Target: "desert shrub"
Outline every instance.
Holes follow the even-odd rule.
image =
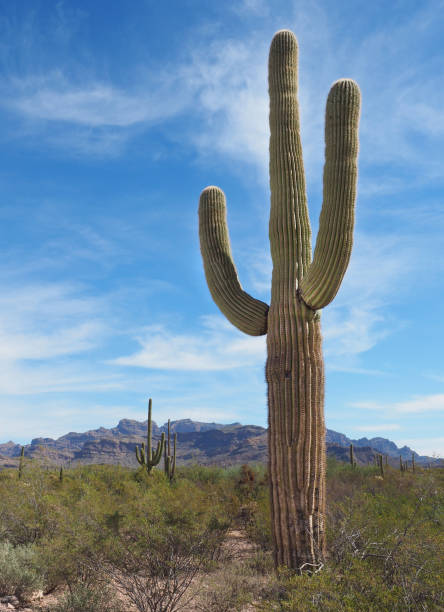
[[[83,583],[78,583],[69,591],[53,606],[48,607],[45,612],[124,612],[124,609],[120,603],[116,601],[115,594],[107,587],[102,585],[99,587],[92,587]]]
[[[165,525],[161,527],[148,521],[144,521],[140,524],[125,525],[119,533],[118,537],[114,536],[103,543],[101,555],[94,560],[94,571],[112,581],[118,590],[129,599],[140,612],[174,612],[188,603],[194,594],[186,595],[194,578],[214,558],[215,552],[220,546],[226,531],[220,529],[211,520],[208,526],[197,529],[195,524],[190,530],[175,526]]]
[[[302,612],[318,610],[333,611],[407,612],[440,610],[444,602],[444,586],[441,568],[443,556],[443,499],[442,480],[444,475],[437,470],[435,474],[417,473],[402,474],[394,469],[388,469],[383,481],[373,469],[353,470],[346,466],[337,465],[328,476],[328,486],[331,493],[328,515],[328,556],[323,570],[315,576],[282,574],[272,593],[264,601],[264,610],[296,610]]]
[[[33,547],[29,545],[22,545],[14,546],[9,542],[5,541],[0,543],[0,596],[10,595],[14,595],[21,600],[27,600],[31,593],[43,587],[43,577],[38,565],[36,553]]]
[[[261,584],[255,572],[246,565],[240,563],[236,563],[223,568],[221,572],[215,574],[205,590],[200,593],[199,601],[195,607],[202,612],[223,612],[240,611],[260,593],[261,589]]]
[[[329,523],[330,536],[329,543],[331,569],[342,572],[346,578],[359,563],[365,568],[369,575],[378,576],[385,590],[397,596],[395,610],[414,610],[431,609],[443,600],[444,584],[440,567],[442,562],[444,540],[441,527],[443,515],[443,496],[436,487],[437,483],[426,475],[422,478],[402,476],[403,481],[399,482],[400,475],[395,472],[384,481],[369,482],[367,488],[336,506],[336,510]]]
[[[368,569],[356,562],[350,567],[346,576],[340,574],[327,567],[321,572],[313,576],[305,574],[301,576],[289,575],[282,571],[274,600],[266,600],[259,609],[264,611],[277,610],[288,612],[316,612],[320,610],[327,612],[355,612],[360,609],[369,612],[391,612],[408,610],[404,607],[397,607],[398,594],[387,588],[379,575],[374,573],[369,576]]]
[[[267,487],[263,486],[256,492],[255,500],[243,505],[240,515],[242,527],[244,528],[249,538],[255,543],[264,551],[270,551],[272,545],[270,503],[269,496],[269,492]]]
[[[206,484],[208,483],[215,484],[219,483],[224,480],[228,480],[230,476],[228,470],[219,467],[209,466],[201,466],[197,464],[195,464],[185,467],[179,467],[177,470],[177,477],[184,478],[195,483]]]
[[[270,552],[266,552],[259,549],[250,557],[246,559],[245,564],[255,575],[261,575],[266,576],[274,573],[274,563],[273,558]]]
[[[138,606],[149,605],[140,603],[146,591],[152,590],[153,576],[157,576],[160,591],[174,601],[177,594],[188,587],[188,578],[205,566],[214,562],[221,542],[233,518],[230,497],[225,486],[179,479],[171,485],[159,469],[149,475],[140,471],[116,469],[112,466],[95,466],[65,471],[64,482],[46,479],[46,490],[42,492],[51,507],[52,533],[41,531],[35,541],[41,564],[45,569],[46,588],[53,588],[60,584],[67,585],[74,594],[79,583],[92,592],[104,577],[118,576],[122,578],[121,591],[125,593],[133,588],[130,581],[137,580]],[[151,582],[139,579],[142,570]]]
[[[42,537],[46,537],[54,531],[55,523],[53,518],[52,507],[54,501],[51,488],[51,474],[36,466],[29,466],[21,480],[16,479],[0,482],[0,525],[0,539],[4,539],[16,544],[31,544],[37,541]]]

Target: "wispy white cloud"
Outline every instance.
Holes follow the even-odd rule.
[[[83,401],[81,405],[74,399],[66,398],[54,400],[46,396],[43,402],[33,406],[33,409],[29,410],[29,399],[26,404],[21,399],[12,401],[7,399],[1,400],[6,408],[2,413],[2,426],[1,441],[5,441],[10,438],[17,442],[28,443],[34,438],[41,437],[50,437],[55,439],[64,435],[71,431],[81,432],[103,426],[108,428],[113,427],[123,418],[131,418],[142,421],[147,419],[141,404],[139,411],[129,404],[115,404],[104,405],[97,402]]]
[[[24,120],[20,128],[10,134],[14,139],[21,138],[29,142],[45,143],[58,148],[63,148],[68,154],[93,155],[119,155],[133,136],[153,125],[164,121],[176,115],[189,105],[192,91],[182,83],[178,83],[175,71],[167,71],[163,68],[151,74],[146,72],[143,90],[135,87],[124,90],[112,83],[92,78],[85,69],[84,74],[72,79],[57,69],[38,75],[26,76],[19,78],[15,76],[0,83],[0,89],[4,92],[2,106]],[[181,95],[176,95],[178,88]]]
[[[440,374],[434,374],[428,373],[424,375],[430,379],[439,382],[444,382],[444,375]]]
[[[165,83],[158,77],[153,81],[152,91],[148,90],[141,92],[127,92],[117,88],[111,84],[94,81],[77,85],[69,81],[59,70],[41,77],[30,77],[19,80],[14,78],[11,86],[16,95],[5,102],[12,109],[30,118],[55,122],[65,122],[93,128],[109,126],[121,128],[130,127],[135,124],[157,122],[178,113],[188,101],[182,97],[173,96],[174,78]]]
[[[99,363],[89,362],[81,363],[77,362],[63,363],[54,362],[42,364],[33,364],[22,362],[0,361],[1,368],[0,377],[0,394],[4,396],[17,396],[59,393],[107,392],[120,390],[126,388],[127,382],[119,373],[107,371]]]
[[[390,308],[408,288],[408,281],[417,264],[415,248],[406,244],[398,237],[379,235],[375,237],[360,232],[356,236],[351,261],[340,290],[334,301],[323,311],[323,324],[327,362],[331,368],[343,369],[346,364],[356,368],[357,364],[353,357],[369,350],[388,335],[400,329],[404,323],[398,319],[393,319]],[[351,360],[344,363],[344,357]]]
[[[233,3],[232,7],[231,7],[234,12],[241,16],[266,16],[270,14],[270,7],[266,0],[241,0]]]
[[[98,336],[102,326],[97,322],[85,322],[72,327],[65,327],[54,332],[41,333],[25,332],[12,333],[0,329],[0,360],[11,359],[44,359],[73,354],[85,351],[91,348],[96,344]]]
[[[157,325],[144,328],[143,333],[136,338],[142,349],[131,355],[119,357],[111,362],[116,365],[133,366],[158,370],[203,371],[224,370],[254,365],[265,361],[265,342],[264,337],[252,337],[241,334],[221,317],[203,317],[201,332],[194,334],[175,334],[169,331],[165,327]]]
[[[400,446],[406,445],[412,448],[420,455],[432,457],[444,458],[444,436],[432,436],[430,437],[418,437],[403,439],[400,441],[396,441],[397,445]]]
[[[430,395],[426,395],[418,396],[406,401],[389,403],[373,401],[369,401],[353,402],[351,405],[355,407],[373,411],[383,411],[388,414],[419,414],[429,412],[444,412],[444,394],[432,394]]]
[[[193,49],[189,64],[182,66],[181,70],[186,87],[193,91],[193,117],[199,120],[199,132],[191,131],[186,136],[203,158],[217,154],[228,163],[232,161],[243,161],[246,165],[258,169],[268,183],[268,132],[267,56],[268,50],[263,40],[256,35],[246,41],[229,38],[222,40],[216,40]]]
[[[3,278],[3,292],[0,298],[0,394],[12,394],[37,393],[70,389],[88,388],[109,386],[113,384],[110,379],[104,380],[94,375],[86,364],[82,366],[67,363],[67,359],[79,357],[86,352],[98,347],[106,334],[106,324],[99,314],[103,308],[103,300],[83,295],[81,288],[64,283],[26,284],[9,283]]]
[[[382,433],[380,432],[395,431],[401,429],[401,425],[392,423],[382,423],[376,424],[372,423],[372,424],[356,426],[351,426],[350,429],[356,431],[362,432],[366,432],[370,433],[373,432]]]
[[[372,348],[380,341],[402,325],[399,321],[395,324],[391,319],[388,306],[398,297],[399,287],[410,273],[414,260],[413,252],[407,247],[400,245],[398,239],[381,237],[376,241],[365,235],[360,235],[356,241],[358,245],[342,289],[336,300],[323,313],[323,334],[327,368],[369,375],[385,375],[381,371],[361,367],[358,356]],[[265,363],[265,342],[263,338],[251,338],[240,333],[220,316],[212,318],[203,318],[201,331],[191,334],[176,334],[161,326],[147,327],[136,336],[141,349],[131,355],[120,357],[112,362],[117,365],[135,366],[153,369],[200,370],[222,370]],[[257,266],[250,269],[250,284],[261,293],[269,289],[271,270],[271,260],[264,256],[259,262],[254,253],[251,257],[246,254],[246,260],[251,261],[256,260]]]

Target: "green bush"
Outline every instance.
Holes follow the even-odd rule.
[[[43,588],[43,577],[38,565],[38,561],[35,549],[29,545],[22,545],[14,546],[9,542],[5,541],[0,543],[0,596],[10,595],[14,595],[23,601],[28,599],[32,592]]]
[[[94,588],[88,585],[81,583],[77,583],[72,590],[65,594],[59,602],[54,606],[47,608],[46,612],[124,612],[124,608],[115,599],[115,594],[111,592],[109,588],[103,586]]]
[[[360,610],[372,612],[408,612],[440,610],[444,603],[444,585],[442,567],[444,546],[443,517],[444,502],[442,486],[444,475],[439,469],[432,472],[404,473],[388,468],[383,480],[373,468],[354,469],[336,462],[329,462],[328,479],[328,555],[323,570],[315,576],[304,575],[298,576],[283,572],[264,602],[263,610],[274,610],[306,612],[317,610],[349,612]]]

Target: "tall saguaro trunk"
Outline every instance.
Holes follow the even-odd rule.
[[[218,187],[208,187],[201,193],[199,211],[201,248],[208,285],[214,300],[229,320],[241,330],[251,335],[267,334],[267,350],[266,377],[268,385],[270,486],[275,563],[302,571],[314,571],[321,566],[325,548],[325,469],[324,372],[319,310],[331,302],[338,290],[347,267],[351,253],[356,189],[360,93],[357,84],[346,78],[332,85],[327,101],[325,135],[324,198],[313,260],[311,254],[311,233],[308,213],[300,134],[297,95],[297,40],[291,31],[281,30],[273,37],[269,59],[270,127],[270,171],[271,205],[269,231],[273,268],[270,306],[249,296],[241,287],[232,257],[226,221],[225,195]]]

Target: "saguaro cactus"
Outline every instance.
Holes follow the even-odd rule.
[[[384,477],[384,469],[383,460],[383,456],[382,454],[378,454],[377,457],[377,464],[380,472],[380,476],[383,477]]]
[[[357,465],[356,458],[355,460],[354,448],[352,443],[350,443],[349,448],[349,457],[350,463],[354,469]]]
[[[24,462],[24,453],[25,449],[24,446],[22,446],[20,455],[18,473],[18,479],[20,479],[22,478]]]
[[[173,447],[173,455],[171,455],[170,419],[168,419],[167,437],[167,441],[164,446],[164,468],[165,474],[170,481],[172,481],[175,475],[176,459],[177,432],[174,434]]]
[[[267,334],[266,378],[268,386],[269,427],[268,431],[272,522],[275,563],[297,569],[315,571],[322,563],[325,545],[325,429],[323,412],[324,392],[324,373],[319,310],[332,301],[338,290],[347,267],[351,253],[356,189],[360,93],[355,81],[344,79],[334,83],[327,98],[325,134],[324,198],[313,260],[300,135],[297,93],[297,40],[292,32],[283,29],[274,36],[269,56],[270,132],[270,171],[271,205],[269,233],[273,266],[270,306],[248,295],[241,287],[232,257],[226,221],[225,195],[218,187],[208,186],[200,195],[199,218],[201,249],[208,286],[215,302],[230,321],[242,331],[252,335]]]
[[[157,445],[156,451],[153,452],[152,447],[152,400],[150,397],[148,404],[147,440],[147,445],[143,442],[140,449],[137,445],[135,449],[136,454],[136,458],[139,464],[146,467],[147,471],[150,472],[154,466],[158,465],[161,459],[165,441],[165,434],[161,433],[161,438]]]

